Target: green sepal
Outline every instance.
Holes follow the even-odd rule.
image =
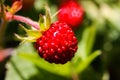
[[[46,21],[46,27],[45,25],[46,29],[49,29],[51,22],[51,16],[50,9],[46,3],[45,7],[45,11]]]
[[[40,26],[40,31],[43,32],[45,31],[45,26],[46,22],[45,24],[46,19],[45,21],[45,16],[44,16],[40,14],[39,24]]]
[[[35,42],[36,41],[34,37],[24,37],[20,36],[17,34],[14,35],[19,39],[23,41],[21,42],[27,42],[25,41],[30,42]]]
[[[51,24],[51,18],[50,9],[47,4],[46,6],[45,4],[45,15],[44,16],[40,14],[39,23],[40,27],[40,31],[43,32],[49,29]]]
[[[42,33],[40,31],[36,30],[30,30],[24,27],[23,25],[19,24],[19,26],[23,28],[25,31],[28,37],[34,37],[36,39],[40,37],[41,35],[42,37]]]
[[[20,24],[19,26],[23,28],[26,33],[27,36],[25,37],[20,36],[17,34],[14,35],[19,39],[22,40],[22,43],[27,41],[28,42],[36,42],[36,39],[40,38],[42,35],[42,33],[38,30],[29,30],[22,25]]]

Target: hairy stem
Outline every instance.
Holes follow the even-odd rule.
[[[38,22],[37,22],[25,17],[17,15],[13,15],[12,18],[12,20],[14,20],[22,22],[27,24],[35,28],[35,29],[39,29],[39,26]]]

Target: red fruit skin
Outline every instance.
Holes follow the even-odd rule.
[[[77,0],[59,0],[61,4],[64,3],[71,1],[79,1]]]
[[[83,9],[77,2],[73,1],[68,1],[70,2],[67,2],[61,5],[59,9],[60,11],[58,14],[58,20],[62,22],[66,22],[72,29],[73,27],[73,29],[78,27],[81,22],[82,24],[84,14],[84,10]]]
[[[77,44],[78,42],[76,37],[75,36],[73,31],[72,30],[66,23],[57,21],[55,23],[51,24],[51,26],[48,30],[43,33],[43,36],[38,39],[37,40],[35,46],[38,51],[39,55],[47,61],[51,63],[62,64],[66,63],[66,62],[71,60],[77,50]]]

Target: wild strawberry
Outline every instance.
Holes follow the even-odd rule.
[[[73,1],[79,1],[77,0],[59,0],[61,4],[66,2]]]
[[[56,64],[60,63],[62,64],[66,63],[66,62],[71,60],[71,59],[74,55],[77,49],[77,40],[75,36],[73,31],[72,30],[66,23],[57,21],[58,22],[56,22],[52,24],[51,25],[49,29],[43,33],[42,38],[41,36],[38,40],[37,38],[36,45],[36,47],[38,51],[40,56],[46,60],[51,63],[56,63]]]
[[[16,34],[15,34],[17,38],[21,39],[23,42],[27,41],[31,42],[35,42],[35,46],[38,51],[39,55],[43,58],[49,62],[54,63],[59,63],[63,64],[66,63],[66,62],[71,60],[75,53],[77,49],[77,39],[74,34],[74,33],[70,27],[64,22],[57,21],[51,24],[51,17],[50,10],[46,5],[45,9],[46,7],[46,14],[44,15],[40,15],[39,22],[39,24],[35,23],[37,22],[32,21],[29,19],[24,18],[19,16],[14,16],[12,17],[16,19],[16,20],[20,19],[20,18],[28,24],[28,23],[30,23],[29,25],[33,26],[34,27],[30,30],[25,28],[24,26],[20,25],[25,31],[27,36],[23,37],[22,35],[22,37]]]
[[[59,10],[61,11],[58,13],[58,20],[62,22],[66,22],[67,24],[73,28],[78,27],[81,22],[82,22],[84,13],[83,9],[77,2],[73,1],[68,1],[70,2],[67,2],[61,5]]]

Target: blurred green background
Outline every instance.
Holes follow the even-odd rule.
[[[83,22],[77,30],[74,30],[77,37],[79,41],[78,46],[78,50],[72,61],[69,62],[63,65],[64,64],[52,64],[47,62],[39,57],[36,50],[34,48],[34,43],[27,43],[27,42],[20,45],[19,46],[20,41],[19,41],[15,38],[14,33],[20,34],[24,34],[24,31],[18,26],[19,22],[27,27],[30,27],[25,24],[20,22],[14,21],[12,21],[8,23],[6,32],[4,40],[4,48],[14,48],[14,49],[11,53],[13,54],[12,55],[4,60],[4,61],[0,62],[0,80],[120,80],[120,0],[78,0],[78,3],[84,8],[85,12],[84,18]],[[34,0],[34,4],[25,4],[22,9],[16,14],[28,17],[34,20],[38,21],[39,17],[39,13],[44,14],[44,4],[47,3],[49,4],[51,11],[52,14],[56,12],[57,11],[60,4],[60,0]],[[12,4],[12,0],[5,0],[5,4],[10,5]],[[26,0],[26,3],[28,3],[33,0]],[[53,20],[53,21],[57,20],[57,15]]]

